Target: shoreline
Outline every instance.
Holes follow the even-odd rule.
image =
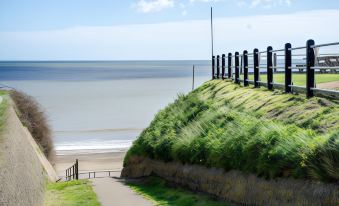
[[[121,171],[123,167],[123,160],[126,153],[128,149],[126,149],[119,151],[103,151],[95,153],[77,153],[74,151],[70,154],[64,154],[60,155],[57,154],[55,158],[55,168],[57,173],[60,177],[65,176],[65,170],[70,167],[74,164],[76,159],[78,159],[79,165],[79,171],[82,172],[91,171],[95,171],[114,170]]]

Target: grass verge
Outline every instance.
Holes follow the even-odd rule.
[[[100,206],[100,205],[89,181],[87,180],[79,180],[77,181],[75,180],[73,181],[57,183],[48,183],[45,196],[44,206]]]
[[[2,99],[2,101],[0,103],[0,135],[1,137],[1,133],[4,127],[5,119],[6,121],[6,116],[5,114],[7,106],[7,102],[6,98],[8,94],[8,92],[6,91],[0,90],[0,96]]]
[[[180,188],[174,188],[169,185],[163,180],[157,177],[148,177],[143,181],[139,183],[128,183],[128,186],[132,188],[136,192],[141,195],[150,200],[157,206],[226,206],[229,204],[216,200],[215,200],[210,197],[206,195],[201,194],[197,194]]]
[[[203,165],[209,167],[223,168],[227,171],[234,169],[248,173],[252,173],[265,178],[290,177],[335,182],[339,180],[339,105],[337,101],[318,98],[307,99],[301,95],[284,94],[280,91],[269,91],[265,89],[254,89],[250,87],[246,88],[226,81],[214,80],[206,83],[188,95],[180,95],[177,100],[158,113],[148,128],[143,131],[126,155],[124,164],[127,165],[129,157],[133,155],[145,156],[162,161],[178,161],[183,163]]]

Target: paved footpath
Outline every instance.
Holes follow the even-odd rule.
[[[101,178],[91,179],[91,180],[93,184],[93,188],[102,206],[153,206],[153,204],[148,200],[137,194],[133,191],[126,185],[120,180],[115,178],[111,178],[107,177],[108,178]]]

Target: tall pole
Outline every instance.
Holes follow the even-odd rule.
[[[213,37],[214,39],[213,35],[214,37],[213,32],[213,7],[211,7],[211,52],[212,56],[211,54],[212,60],[214,56],[214,42]],[[212,74],[213,76],[214,78],[214,74]],[[215,68],[211,69],[214,70],[214,69]]]

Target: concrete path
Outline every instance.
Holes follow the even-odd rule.
[[[91,180],[93,184],[93,188],[102,206],[152,206],[153,204],[149,201],[134,192],[120,180],[119,179],[111,178],[98,178],[96,179],[91,179]]]

